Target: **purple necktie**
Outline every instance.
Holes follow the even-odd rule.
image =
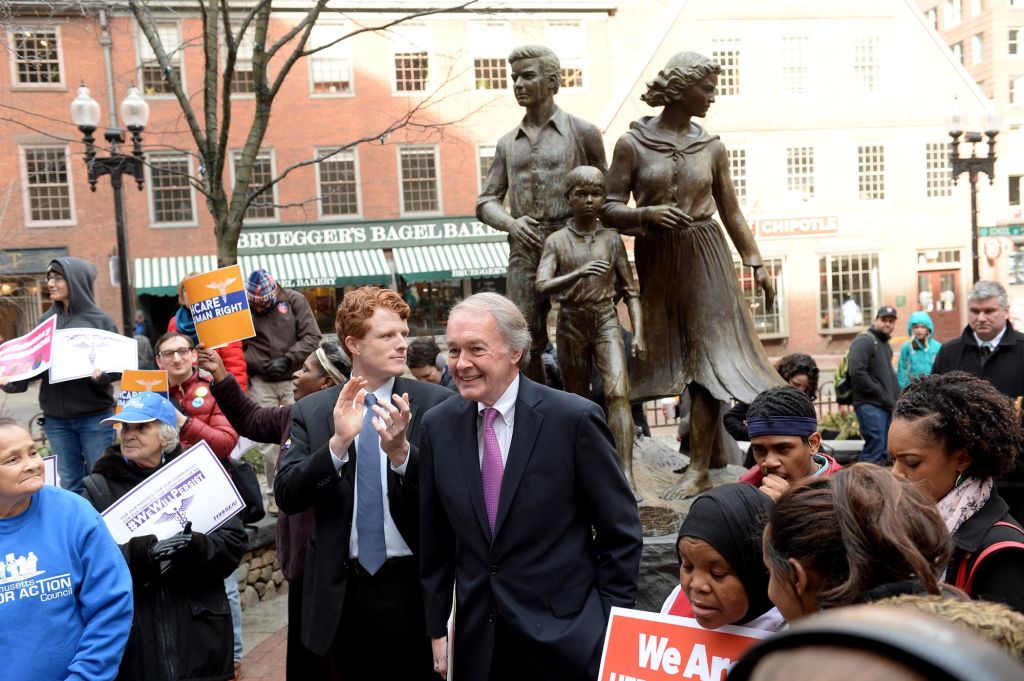
[[[499,415],[498,409],[488,408],[484,412],[484,436],[483,457],[481,465],[481,472],[484,500],[492,537],[495,529],[497,509],[504,466],[498,441],[493,425],[495,420]]]

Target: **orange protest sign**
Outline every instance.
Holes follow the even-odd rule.
[[[730,667],[748,649],[771,632],[735,626],[725,626],[715,630],[703,629],[694,619],[626,609],[612,608],[607,631],[598,681],[678,681],[685,678],[700,681],[722,681]]]
[[[244,280],[239,265],[232,265],[186,279],[183,284],[188,306],[192,316],[200,343],[210,349],[224,346],[232,342],[256,336],[244,288]]]
[[[156,392],[166,398],[169,394],[169,383],[166,371],[162,370],[128,370],[123,371],[120,384],[121,392],[117,401],[116,412],[120,412],[123,405],[140,392]]]

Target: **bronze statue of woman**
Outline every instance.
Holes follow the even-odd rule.
[[[712,487],[708,468],[726,463],[714,458],[721,450],[721,400],[749,401],[767,387],[781,384],[755,331],[748,304],[738,284],[731,255],[721,227],[712,217],[716,210],[744,265],[752,267],[754,280],[764,293],[766,308],[771,310],[775,293],[752,234],[741,211],[730,175],[728,153],[717,135],[709,135],[694,119],[703,118],[714,101],[720,65],[701,55],[687,51],[673,56],[641,97],[648,105],[664,107],[659,115],[634,121],[617,142],[609,174],[603,220],[623,233],[635,235],[635,254],[649,354],[633,364],[632,401],[678,395],[689,386],[691,398],[691,462],[682,479],[665,494],[666,499],[684,499]],[[632,193],[636,208],[626,205]]]

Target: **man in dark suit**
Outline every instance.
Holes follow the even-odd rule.
[[[313,507],[316,526],[308,549],[303,595],[302,640],[312,652],[328,655],[335,679],[401,678],[432,679],[430,645],[424,629],[424,613],[415,555],[419,549],[418,490],[418,436],[423,413],[454,394],[446,388],[400,377],[405,369],[409,307],[396,292],[375,287],[363,287],[347,293],[337,312],[337,332],[352,362],[352,378],[346,384],[310,395],[294,405],[291,439],[274,484],[279,507],[290,515]]]
[[[446,673],[446,635],[454,582],[457,587],[455,616],[454,677],[457,681],[512,679],[554,679],[573,681],[595,678],[610,606],[634,606],[642,544],[641,527],[635,501],[620,467],[612,436],[599,407],[586,399],[545,387],[520,374],[529,361],[530,337],[526,319],[510,300],[492,292],[473,295],[452,308],[447,329],[449,361],[460,395],[431,410],[423,419],[420,445],[421,567],[429,635],[433,638],[435,671]]]

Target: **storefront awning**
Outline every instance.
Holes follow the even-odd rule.
[[[509,249],[507,241],[498,242],[436,245],[401,248],[395,248],[393,252],[397,273],[410,282],[432,281],[465,278],[477,278],[505,276],[508,267]]]
[[[377,249],[365,250],[309,252],[277,254],[243,255],[237,259],[245,276],[261,267],[272,274],[282,286],[290,288],[307,288],[319,286],[338,286],[368,283],[390,283],[391,272],[382,250]],[[187,273],[209,271],[216,268],[216,256],[180,256],[176,257],[140,258],[134,259],[134,283],[137,294],[164,295],[176,296],[178,283]]]

